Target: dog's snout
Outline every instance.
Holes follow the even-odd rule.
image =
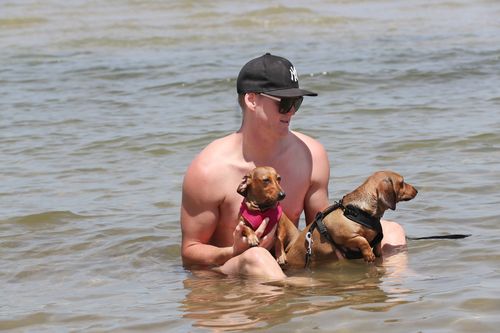
[[[281,191],[280,191],[278,195],[278,200],[280,200],[280,201],[284,199],[286,196],[285,192]]]
[[[415,194],[415,196],[418,192],[417,188],[415,186],[407,184],[409,187],[410,188],[410,192],[414,192]]]
[[[401,201],[408,201],[412,199],[417,195],[418,191],[415,187],[409,184],[405,183],[404,186],[404,191],[400,194],[401,196],[402,197],[398,200]]]

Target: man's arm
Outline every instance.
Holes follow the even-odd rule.
[[[311,152],[313,167],[312,165],[311,183],[304,199],[304,211],[307,226],[308,225],[313,222],[317,213],[323,210],[329,206],[328,191],[328,187],[330,176],[330,166],[327,154],[322,144],[315,140],[307,136],[302,135],[300,138],[306,143]]]
[[[207,169],[203,167],[200,161],[195,160],[188,169],[184,179],[182,193],[181,216],[182,242],[181,253],[184,267],[196,265],[207,266],[221,265],[233,257],[233,247],[217,247],[209,244],[210,241],[216,229],[219,218],[219,205],[222,198],[219,198],[214,191],[208,191],[214,187],[210,182],[211,178]]]

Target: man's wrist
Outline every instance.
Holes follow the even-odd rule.
[[[239,246],[235,243],[232,248],[232,251],[231,258],[237,256],[241,254],[245,251],[246,251],[247,247],[242,246],[242,244],[239,244]]]
[[[220,257],[220,263],[218,264],[222,265],[232,258],[236,256],[238,254],[235,254],[234,247],[226,247],[221,249]]]

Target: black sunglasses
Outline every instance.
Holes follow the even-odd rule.
[[[275,101],[279,102],[279,113],[284,114],[285,114],[291,111],[292,107],[296,108],[295,109],[295,112],[297,112],[301,105],[303,101],[303,97],[302,96],[298,97],[284,98],[286,97],[280,98],[263,93],[259,94],[263,96],[271,99]]]

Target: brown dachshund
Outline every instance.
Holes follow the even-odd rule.
[[[360,250],[362,258],[367,262],[373,262],[376,258],[371,246],[374,246],[377,256],[380,255],[380,241],[382,237],[382,231],[379,220],[387,209],[395,210],[397,202],[412,200],[418,192],[412,185],[405,183],[402,176],[392,171],[379,171],[370,176],[363,184],[350,193],[344,196],[341,203],[330,207],[326,211],[319,213],[315,221],[300,233],[292,222],[278,226],[277,243],[285,246],[285,252],[277,259],[281,266],[286,263],[291,266],[305,266],[310,262],[337,259],[336,250],[344,253],[347,258],[356,250]]]
[[[294,225],[285,214],[280,206],[279,202],[285,198],[285,194],[280,185],[281,178],[274,168],[265,166],[267,167],[258,167],[254,169],[248,174],[244,176],[242,181],[237,190],[244,198],[241,205],[239,215],[239,219],[245,223],[242,233],[247,239],[250,246],[258,246],[259,240],[254,231],[258,228],[264,219],[268,217],[269,221],[263,235],[269,233],[277,223],[279,229],[281,225],[291,225],[296,229]],[[275,244],[275,255],[280,256],[284,255],[283,246],[278,239]]]

